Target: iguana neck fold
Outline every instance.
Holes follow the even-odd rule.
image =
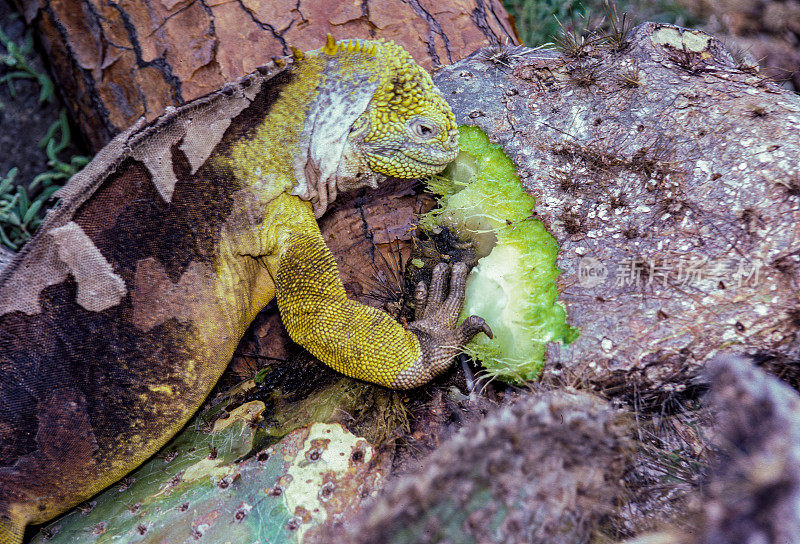
[[[367,186],[374,187],[388,175],[406,178],[418,177],[439,171],[453,158],[457,133],[449,108],[439,95],[428,73],[419,68],[407,52],[395,44],[364,40],[330,41],[320,50],[296,55],[293,78],[253,137],[233,148],[229,155],[233,172],[247,185],[260,186],[270,192],[270,198],[285,190],[312,203],[315,215],[318,219],[341,192]],[[409,140],[409,124],[427,122],[430,127],[444,126],[436,141],[440,148],[431,147],[428,134],[423,133],[424,147]]]
[[[351,155],[349,136],[351,127],[366,109],[379,83],[374,66],[378,61],[375,56],[360,50],[337,52],[333,57],[320,51],[308,53],[296,62],[293,78],[253,137],[233,148],[229,156],[234,174],[246,185],[269,193],[264,195],[268,201],[286,190],[313,203],[316,217],[321,216],[338,193],[337,183],[347,183],[346,177],[358,174],[351,169],[342,171],[339,166],[343,155]],[[375,185],[375,179],[366,175],[368,170],[365,164],[363,170],[369,185]]]

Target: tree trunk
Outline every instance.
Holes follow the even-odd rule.
[[[455,62],[478,47],[489,44],[517,44],[519,40],[508,15],[498,0],[452,0],[446,3],[430,0],[352,0],[341,2],[288,2],[281,0],[245,0],[226,2],[215,0],[163,0],[104,2],[97,0],[15,0],[28,21],[38,29],[56,81],[70,112],[94,152],[142,115],[151,121],[169,106],[176,106],[212,91],[266,63],[271,57],[289,55],[291,45],[305,51],[320,47],[329,32],[337,39],[350,38],[390,39],[405,47],[421,65],[429,69]]]

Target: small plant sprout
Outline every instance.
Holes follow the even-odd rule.
[[[0,64],[4,65],[9,72],[0,77],[0,82],[8,85],[10,94],[15,97],[16,91],[14,81],[20,79],[34,79],[40,86],[39,103],[52,102],[54,98],[54,90],[53,83],[47,75],[36,71],[31,66],[28,59],[33,50],[33,41],[31,33],[27,34],[21,47],[13,42],[4,31],[0,28],[0,44],[6,50],[6,54],[0,54]]]
[[[62,110],[60,116],[49,128],[39,144],[47,158],[48,170],[37,175],[31,180],[18,178],[19,168],[13,167],[0,180],[0,243],[14,250],[19,249],[35,232],[42,222],[49,201],[55,192],[75,173],[88,163],[89,158],[76,155],[65,162],[58,156],[70,148],[71,136],[66,110]],[[21,44],[15,43],[4,30],[0,28],[0,52],[0,73],[0,84],[7,84],[11,97],[16,96],[17,91],[15,83],[22,79],[33,80],[39,89],[38,102],[51,104],[55,99],[53,83],[47,75],[36,70],[29,59],[33,52],[33,40],[31,34],[27,34]]]

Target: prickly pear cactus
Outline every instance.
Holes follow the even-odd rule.
[[[171,544],[205,542],[287,543],[301,542],[308,531],[333,516],[347,514],[383,480],[382,472],[375,469],[373,448],[366,440],[354,435],[338,423],[313,423],[291,431],[279,441],[260,451],[252,451],[264,405],[261,401],[251,401],[235,409],[226,417],[209,424],[213,410],[201,415],[159,454],[120,483],[101,494],[84,507],[76,510],[44,529],[32,542],[55,544],[155,543]]]
[[[565,307],[557,301],[558,293],[556,282],[560,271],[556,266],[558,244],[542,223],[533,217],[535,199],[524,192],[513,163],[499,145],[491,143],[488,136],[479,127],[464,125],[459,127],[459,156],[443,173],[428,182],[429,189],[438,195],[439,207],[421,218],[420,227],[433,233],[445,226],[460,239],[472,243],[479,261],[468,278],[461,320],[472,314],[483,317],[494,332],[493,338],[480,334],[467,344],[465,352],[479,360],[490,375],[505,381],[521,383],[538,378],[543,365],[548,342],[555,341],[570,343],[579,336],[578,330],[567,325]]]
[[[478,126],[509,157],[526,193],[536,198],[535,215],[558,243],[559,299],[565,305],[570,324],[582,332],[573,343],[549,343],[542,378],[589,383],[604,390],[640,396],[681,390],[692,376],[723,348],[771,359],[796,360],[800,342],[798,331],[800,265],[800,98],[736,62],[714,36],[661,23],[645,23],[615,41],[612,35],[556,50],[490,47],[437,72],[433,79],[452,107],[458,123]]]

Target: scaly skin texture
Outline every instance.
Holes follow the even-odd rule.
[[[348,375],[398,389],[420,386],[446,367],[465,340],[485,328],[479,318],[454,326],[463,296],[465,266],[453,267],[450,296],[445,297],[447,268],[436,270],[431,296],[421,302],[419,319],[406,330],[380,311],[347,300],[332,257],[321,236],[315,220],[342,191],[379,184],[386,176],[416,177],[440,171],[458,152],[454,117],[426,74],[401,47],[388,43],[351,41],[336,43],[331,38],[322,50],[296,54],[290,69],[274,64],[235,86],[185,106],[146,127],[136,126],[110,143],[64,190],[62,203],[0,280],[0,544],[19,544],[26,524],[44,522],[115,482],[158,450],[195,412],[226,367],[236,345],[258,311],[276,296],[284,322],[292,337],[327,364]]]

